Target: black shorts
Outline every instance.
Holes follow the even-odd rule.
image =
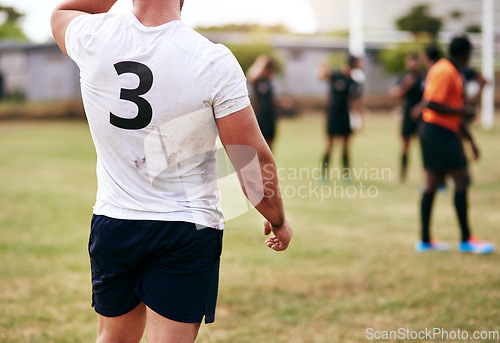
[[[92,275],[92,303],[97,313],[107,317],[115,317],[128,313],[142,302],[158,314],[175,321],[187,323],[200,323],[205,315],[205,323],[214,322],[218,287],[220,256],[222,248],[222,231],[209,228],[197,229],[195,224],[183,222],[120,220],[94,214],[92,224],[89,245]]]
[[[274,139],[276,132],[276,123],[275,118],[273,113],[269,112],[268,113],[264,112],[265,113],[260,113],[257,117],[258,124],[262,134],[264,138],[270,140]]]
[[[342,136],[347,136],[352,134],[352,130],[351,126],[349,113],[335,112],[332,110],[328,113],[327,126],[327,133],[329,136],[333,136],[337,135]]]
[[[409,114],[404,114],[402,121],[401,134],[404,138],[405,137],[411,136],[417,133],[418,125],[419,121],[416,121],[412,120]]]
[[[457,134],[452,131],[437,125],[424,122],[419,125],[419,133],[422,151],[423,163],[426,170],[444,171],[451,169],[457,169],[466,167],[466,159],[463,150],[462,142]]]

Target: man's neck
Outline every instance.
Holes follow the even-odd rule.
[[[352,69],[350,66],[344,66],[343,70],[342,68],[342,73],[346,76],[350,77]]]
[[[142,24],[147,27],[155,27],[172,21],[181,19],[179,2],[174,0],[147,0],[149,1],[141,0],[133,0],[133,13]]]
[[[464,69],[467,63],[461,59],[452,57],[450,56],[448,59],[459,69]]]

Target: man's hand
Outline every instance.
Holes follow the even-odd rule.
[[[278,170],[271,152],[259,128],[254,111],[250,105],[245,108],[230,115],[215,120],[221,141],[225,148],[229,158],[236,170],[241,170],[247,163],[244,154],[241,154],[241,146],[254,152],[251,160],[255,160],[255,151],[260,168],[260,172],[244,173],[238,172],[239,180],[245,194],[266,220],[265,225],[265,234],[269,235],[272,231],[276,236],[268,239],[265,244],[276,251],[286,250],[292,235],[292,230],[286,218],[279,186]],[[250,189],[256,189],[255,195],[260,195],[257,197],[250,196]],[[271,222],[280,226],[271,226]],[[233,146],[240,147],[233,150]],[[259,191],[263,189],[263,194]]]
[[[478,147],[475,143],[471,143],[472,153],[473,151],[473,157],[475,161],[479,160],[480,156],[480,152]]]
[[[274,226],[267,220],[265,220],[264,225],[264,232],[266,236],[273,232],[275,236],[271,237],[266,240],[266,245],[270,248],[276,251],[282,251],[286,250],[289,244],[292,237],[292,229],[288,221],[286,219],[281,226]]]
[[[407,92],[410,88],[414,86],[417,81],[417,78],[412,73],[408,73],[403,79],[401,84]]]
[[[423,110],[425,107],[425,103],[423,102],[419,102],[419,103],[413,106],[410,110],[410,119],[415,122],[417,122],[422,114]]]

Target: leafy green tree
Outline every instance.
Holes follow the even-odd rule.
[[[197,27],[196,30],[205,33],[215,33],[234,32],[245,33],[246,38],[241,42],[237,44],[231,43],[225,44],[234,54],[245,73],[247,72],[259,55],[267,55],[275,62],[278,72],[281,71],[283,63],[277,54],[275,49],[268,43],[270,34],[290,34],[291,32],[285,25],[275,25],[269,26],[258,24],[226,24],[226,25],[207,27]]]
[[[413,42],[398,43],[391,47],[384,49],[378,52],[378,57],[384,66],[385,70],[390,74],[395,74],[402,73],[405,69],[405,59],[407,55],[414,54],[421,54],[429,44],[437,44],[432,42],[432,40],[428,38],[421,38]],[[442,52],[443,47],[438,45]]]
[[[399,30],[408,31],[414,34],[414,40],[411,42],[400,43],[388,48],[381,50],[378,55],[387,72],[393,74],[405,71],[405,57],[409,54],[418,54],[422,52],[428,44],[435,42],[438,34],[443,24],[442,18],[430,16],[430,8],[428,4],[421,4],[411,8],[409,12],[400,18],[396,19],[395,23]],[[457,18],[463,15],[460,11],[453,11],[449,17]]]
[[[481,25],[477,24],[472,24],[465,27],[465,32],[472,33],[480,33],[482,32],[482,28]]]
[[[463,18],[464,14],[461,10],[454,10],[450,12],[449,16],[453,19],[459,20]]]
[[[443,23],[442,19],[438,17],[434,17],[429,13],[429,9],[430,9],[428,4],[422,4],[412,7],[411,9],[407,14],[397,19],[395,23],[399,30],[405,31],[409,31],[416,35],[423,32],[429,34],[435,39],[442,27]]]
[[[233,32],[256,33],[281,34],[290,34],[291,32],[287,27],[281,24],[268,26],[259,24],[227,24],[219,26],[201,27],[197,27],[196,30],[202,32]]]
[[[401,43],[391,48],[386,48],[379,52],[379,58],[384,66],[386,71],[391,74],[395,74],[402,73],[405,69],[405,59],[407,55],[412,54],[416,54],[424,49],[424,45],[420,43]]]
[[[5,20],[0,26],[0,39],[26,40],[27,40],[27,37],[20,26],[20,22],[24,15],[12,7],[10,6],[4,6],[0,5],[0,10],[5,16]]]
[[[247,72],[258,56],[263,54],[269,56],[276,64],[279,73],[282,67],[281,61],[278,57],[274,48],[268,44],[260,43],[251,43],[249,44],[225,44],[232,52],[235,56],[245,73]]]
[[[458,10],[455,10],[450,13],[450,18],[453,20],[459,21],[460,25],[461,23],[464,28],[464,31],[468,33],[480,33],[482,32],[482,28],[480,24],[474,23],[469,23],[467,26],[463,21],[464,17],[465,17],[464,13]]]

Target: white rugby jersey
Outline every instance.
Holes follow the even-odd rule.
[[[82,97],[97,155],[97,173],[98,187],[94,213],[120,219],[145,220],[187,221],[222,230],[224,220],[220,205],[220,192],[217,180],[216,131],[215,119],[229,115],[250,105],[244,73],[231,52],[224,46],[212,43],[179,21],[173,21],[157,27],[146,27],[130,12],[123,14],[82,15],[76,18],[68,26],[65,39],[68,54],[80,68]]]

